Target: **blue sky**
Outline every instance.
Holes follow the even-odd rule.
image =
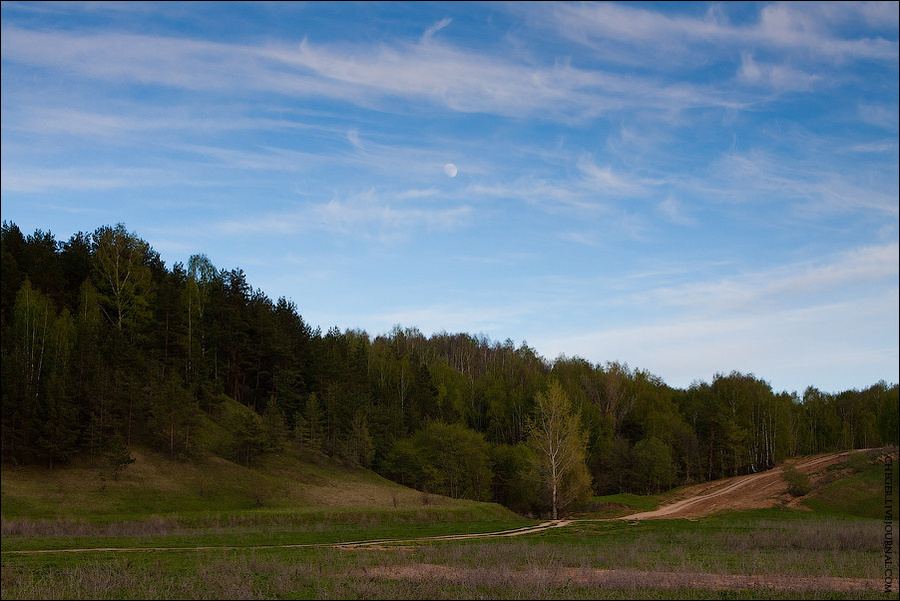
[[[898,3],[289,3],[46,3],[2,2],[2,220],[15,222],[25,234],[48,229],[59,239],[120,222],[158,250],[168,266],[202,252],[220,269],[240,268],[271,298],[288,297],[312,326],[364,329],[374,337],[398,325],[432,332],[466,332],[529,345],[550,361],[561,354],[648,370],[676,388],[734,370],[764,378],[777,391],[840,391],[898,379],[898,208]]]

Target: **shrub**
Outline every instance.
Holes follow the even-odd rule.
[[[782,470],[783,477],[788,484],[788,493],[795,497],[806,495],[812,490],[812,485],[808,476],[804,473],[800,472],[792,465],[785,465]]]

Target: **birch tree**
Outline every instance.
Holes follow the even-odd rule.
[[[537,454],[538,472],[550,495],[553,519],[558,519],[559,511],[590,493],[590,477],[585,463],[586,435],[582,432],[580,411],[573,410],[568,397],[557,380],[551,379],[547,391],[536,393],[534,417],[529,424],[528,444]]]
[[[185,291],[187,311],[188,343],[188,371],[191,379],[197,377],[199,372],[195,358],[195,354],[200,357],[199,361],[202,362],[206,352],[206,343],[204,323],[205,315],[209,301],[212,287],[219,274],[206,255],[191,255],[188,264],[187,279]],[[199,346],[199,351],[195,353],[195,346]]]
[[[123,224],[118,224],[115,228],[101,227],[94,234],[94,248],[96,284],[101,301],[101,309],[109,321],[121,333],[125,327],[138,321],[150,313],[151,272],[147,262],[151,250],[148,243],[127,232]]]

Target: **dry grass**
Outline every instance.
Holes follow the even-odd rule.
[[[89,536],[123,537],[128,536],[160,536],[184,533],[185,529],[174,519],[156,516],[147,519],[99,524],[82,520],[66,518],[57,518],[56,520],[0,519],[0,535],[5,536],[40,537]]]
[[[879,551],[883,529],[882,524],[874,521],[825,519],[787,525],[783,523],[762,520],[750,531],[739,533],[722,533],[722,543],[730,548],[742,550],[755,549],[800,549],[810,551],[829,551],[838,552],[849,551],[868,552]]]
[[[371,568],[366,571],[367,576],[395,580],[419,580],[448,583],[459,583],[470,587],[487,586],[494,588],[537,588],[541,589],[565,587],[572,585],[596,589],[641,590],[665,590],[680,589],[740,591],[758,589],[783,592],[787,591],[802,592],[814,590],[850,592],[861,591],[879,591],[881,583],[877,580],[824,577],[792,577],[761,575],[732,575],[679,572],[653,572],[634,570],[606,570],[557,566],[549,568],[539,567],[528,570],[512,570],[505,566],[498,568],[456,568],[432,564],[418,564],[387,568]]]
[[[798,598],[879,599],[878,582],[824,577],[752,576],[630,570],[605,570],[556,566],[517,569],[504,564],[475,567],[448,566],[411,561],[399,564],[392,560],[386,565],[371,564],[369,555],[357,553],[349,558],[326,553],[309,560],[288,560],[254,556],[202,561],[191,571],[177,575],[159,566],[138,566],[126,560],[93,563],[69,570],[50,570],[39,577],[15,567],[4,566],[2,593],[3,599],[66,598],[101,599],[128,598],[184,599],[368,598],[387,599],[445,598],[450,599],[496,598],[521,599],[616,598],[721,598],[725,591],[740,595],[741,591],[753,591],[753,597],[765,599]]]

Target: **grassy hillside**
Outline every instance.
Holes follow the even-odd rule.
[[[896,490],[898,479],[898,453],[896,448],[886,448],[876,451],[854,453],[847,461],[829,467],[815,483],[811,492],[801,499],[802,505],[820,514],[831,516],[841,516],[883,519],[885,513],[884,504],[885,496],[886,464],[894,470],[890,479],[893,483],[893,517],[898,515],[898,497]]]
[[[222,457],[233,441],[226,424],[229,416],[243,407],[224,406],[221,421],[204,424],[200,458],[188,461],[173,460],[151,449],[138,447],[130,449],[135,461],[116,475],[104,457],[80,456],[68,466],[52,470],[42,467],[3,467],[0,509],[4,522],[19,519],[42,520],[84,520],[101,523],[168,517],[183,525],[216,523],[229,519],[279,523],[299,523],[315,521],[496,520],[510,520],[519,517],[499,505],[460,500],[418,492],[385,479],[368,470],[351,468],[320,455],[298,452],[289,445],[282,453],[262,455],[248,467]]]
[[[2,470],[2,492],[0,502],[4,521],[20,518],[104,522],[145,519],[152,516],[169,517],[185,524],[221,521],[231,515],[267,522],[289,522],[357,520],[369,515],[372,520],[439,519],[451,520],[510,519],[515,515],[497,504],[477,503],[424,494],[388,481],[367,470],[347,468],[331,461],[310,462],[290,453],[266,457],[251,469],[218,457],[206,458],[195,463],[172,461],[148,449],[133,449],[132,454],[137,460],[114,480],[107,465],[84,457],[68,468],[52,470],[32,467],[7,467]]]

